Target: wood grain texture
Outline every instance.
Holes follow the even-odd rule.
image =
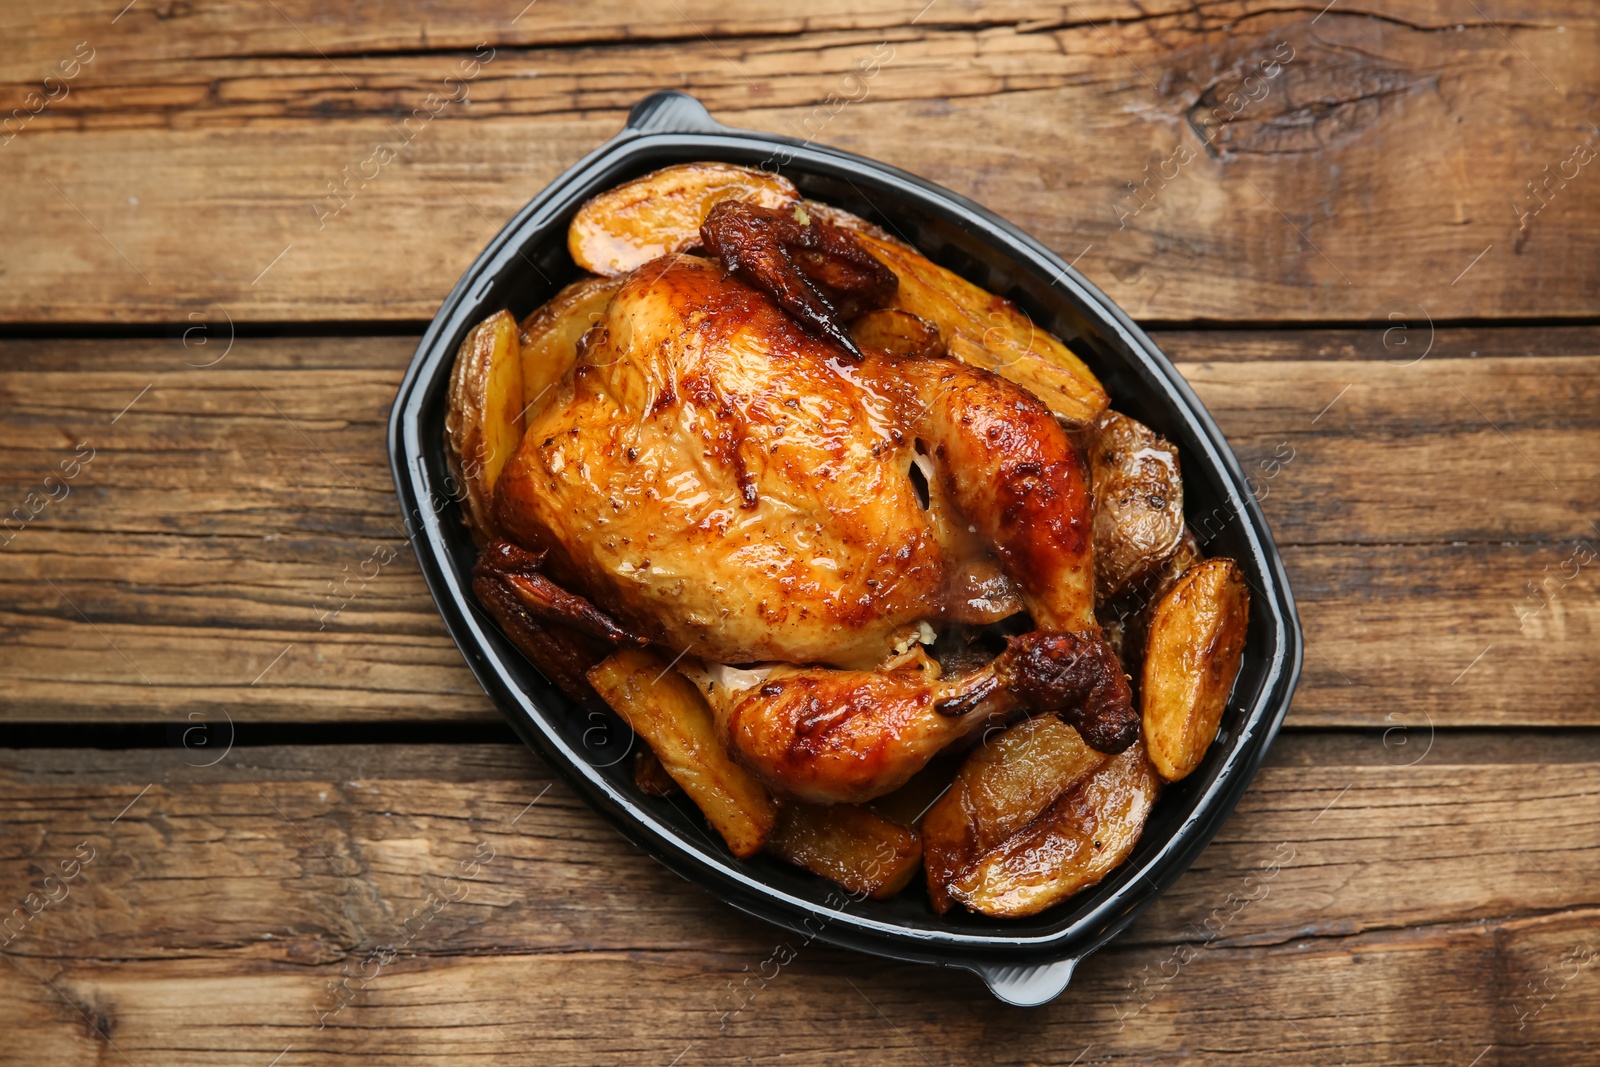
[[[395,1056],[410,1062],[668,1063],[691,1047],[694,1062],[731,1063],[779,1053],[791,1063],[1121,1063],[1189,1057],[1247,1063],[1466,1064],[1490,1045],[1480,1064],[1580,1064],[1600,1032],[1589,1006],[1600,928],[1587,885],[1600,819],[1595,762],[1506,763],[1490,743],[1443,737],[1420,758],[1372,739],[1361,752],[1325,750],[1313,738],[1287,739],[1201,861],[1121,939],[1086,963],[1061,1001],[1024,1014],[995,1004],[970,975],[896,965],[806,944],[740,915],[670,875],[618,838],[522,749],[509,746],[403,746],[240,749],[212,768],[192,767],[188,750],[0,752],[0,901],[62,890],[43,877],[82,842],[94,851],[78,878],[0,947],[0,1021],[31,1063],[213,1063],[220,1056],[312,1064]],[[785,943],[796,957],[782,969],[765,963]],[[463,880],[461,862],[476,855],[484,860]]]
[[[496,715],[448,639],[402,535],[382,438],[387,407],[412,347],[411,338],[239,338],[222,363],[199,369],[223,348],[169,341],[16,341],[0,344],[0,490],[13,509],[45,492],[45,478],[88,446],[94,454],[50,501],[0,549],[0,612],[18,655],[5,659],[0,707],[13,720],[181,720],[218,711],[249,721],[423,718],[491,719]],[[1600,355],[1432,356],[1412,366],[1322,356],[1323,349],[1352,345],[1350,338],[1273,334],[1278,361],[1227,358],[1263,343],[1253,334],[1179,335],[1183,370],[1221,425],[1251,477],[1284,553],[1310,645],[1290,722],[1302,725],[1594,725],[1594,642],[1600,631],[1593,519],[1600,507]],[[1557,344],[1593,352],[1566,335]]]
[[[51,68],[86,39],[96,56],[0,152],[0,174],[18,218],[4,253],[0,321],[183,322],[195,311],[247,320],[424,319],[502,222],[566,166],[616,131],[628,105],[655,87],[694,90],[729,124],[796,134],[884,159],[973,197],[1048,242],[1136,316],[1169,320],[1374,320],[1593,315],[1600,209],[1573,151],[1597,137],[1585,102],[1600,91],[1600,23],[1588,5],[1504,5],[1490,16],[1456,4],[1378,5],[1361,12],[1253,3],[1204,5],[939,4],[913,25],[914,7],[875,2],[796,13],[775,4],[740,9],[677,5],[641,18],[628,5],[539,2],[518,19],[482,4],[442,17],[429,8],[411,19],[306,5],[137,5],[115,24],[84,8],[17,7],[6,15],[26,57],[0,85],[0,101],[23,106]],[[433,94],[465,96],[404,136],[394,130]],[[469,84],[445,82],[481,42],[496,50]],[[397,135],[405,140],[393,162],[347,179]],[[1148,167],[1176,175],[1132,198]],[[1290,55],[1275,76],[1244,86],[1252,71]]]
[[[1600,147],[1600,12],[1579,0],[1077,0],[815,0],[810,4],[537,0],[325,4],[322,0],[18,0],[0,6],[0,181],[9,211],[0,262],[0,329],[47,339],[0,341],[0,745],[149,743],[164,725],[170,748],[0,748],[0,1063],[55,1064],[841,1064],[1581,1065],[1600,1047],[1600,911],[1591,888],[1600,835],[1600,667],[1600,525],[1600,203],[1578,146]],[[905,966],[796,941],[681,882],[620,838],[520,745],[415,742],[493,736],[499,718],[448,639],[402,534],[382,438],[389,405],[423,322],[501,224],[557,174],[618,129],[630,104],[659,87],[693,91],[725,122],[834,144],[912,170],[976,199],[1045,241],[1148,324],[1217,418],[1264,503],[1302,608],[1306,669],[1285,730],[1234,816],[1187,874],[1045,1009],[1005,1009],[966,973]],[[362,179],[380,141],[397,156]],[[83,851],[71,883],[46,880]]]

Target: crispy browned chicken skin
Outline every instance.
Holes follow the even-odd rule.
[[[1125,679],[1094,625],[1089,494],[1080,460],[1051,412],[1020,386],[953,360],[845,347],[826,324],[853,273],[884,292],[883,278],[847,260],[833,269],[801,242],[795,256],[813,284],[776,300],[709,258],[680,254],[651,262],[630,275],[581,345],[577,366],[557,397],[532,423],[496,488],[500,527],[526,547],[548,553],[543,566],[564,587],[582,590],[625,631],[682,652],[735,755],[772,784],[808,800],[860,801],[896,788],[943,747],[988,719],[1024,708],[1059,711],[1098,749],[1120,751],[1137,735]],[[1019,592],[1037,627],[985,668],[952,678],[910,648],[942,619],[998,616],[1015,609]],[[767,245],[756,285],[791,287],[795,260]],[[723,664],[765,665],[759,672],[719,671]],[[825,253],[838,237],[810,242]],[[805,303],[809,318],[783,310]]]

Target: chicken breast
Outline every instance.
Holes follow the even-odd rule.
[[[536,418],[498,484],[497,514],[523,543],[549,548],[551,572],[636,630],[669,647],[720,663],[779,661],[869,669],[918,630],[918,622],[942,616],[955,565],[956,530],[911,475],[917,453],[910,396],[878,386],[872,370],[807,332],[764,294],[725,274],[715,261],[682,254],[649,262],[622,284],[600,325],[585,336],[574,372],[559,397]]]

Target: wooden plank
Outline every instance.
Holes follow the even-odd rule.
[[[474,119],[616,114],[661,85],[692,88],[707,106],[717,110],[815,106],[846,75],[857,74],[875,101],[977,98],[1105,81],[1099,69],[1122,41],[1166,59],[1221,27],[1195,27],[1172,17],[1134,28],[1038,23],[954,29],[935,26],[811,30],[802,34],[745,36],[724,44],[691,31],[669,44],[634,40],[566,47],[490,45],[476,35],[396,55],[359,51],[332,58],[303,44],[282,50],[257,47],[168,58],[97,52],[65,94],[28,120],[26,130],[187,129],[256,125],[281,126],[311,120],[403,117],[414,107],[409,94],[442,88]],[[0,84],[0,93],[20,98],[37,87],[31,75]],[[1271,18],[1268,31],[1298,29],[1308,19]],[[1147,41],[1168,20],[1179,40]],[[1589,12],[1573,11],[1567,15],[1581,25],[1594,22]],[[1209,127],[1206,117],[1190,115],[1202,138]],[[444,81],[451,76],[470,83],[466,91]],[[463,76],[462,57],[480,58]],[[860,98],[864,93],[852,81],[844,92]],[[862,57],[871,57],[870,76],[862,75]],[[1093,41],[1098,49],[1062,48]],[[280,19],[277,26],[288,37],[295,32]],[[1436,33],[1432,27],[1414,27],[1412,33]],[[1330,25],[1344,13],[1330,12]]]
[[[1306,360],[1382,362],[1400,371],[1427,357],[1457,359],[1580,356],[1600,355],[1600,326],[1520,326],[1506,323],[1471,327],[1435,326],[1415,308],[1364,329],[1331,327],[1314,330],[1270,328],[1244,330],[1223,328],[1187,329],[1156,326],[1149,331],[1168,357],[1179,363]]]
[[[2,948],[0,1022],[33,1062],[213,1063],[219,1052],[306,1064],[391,1055],[433,1064],[475,1057],[542,1063],[667,1063],[692,1047],[695,1062],[731,1063],[779,1048],[795,1063],[825,1063],[853,1054],[877,1062],[1113,1063],[1209,1057],[1269,1063],[1582,1063],[1600,1031],[1591,984],[1600,918],[1588,897],[1590,857],[1600,842],[1599,762],[1531,764],[1497,763],[1488,744],[1443,738],[1419,760],[1376,742],[1354,758],[1322,758],[1316,738],[1287,742],[1197,865],[1121,939],[1086,963],[1061,1001],[1022,1016],[993,1002],[972,977],[801,945],[675,879],[620,840],[522,750],[509,746],[241,749],[207,769],[182,750],[0,752],[0,901],[63,888],[43,877],[85,841],[94,859]],[[463,881],[462,860],[483,858]]]
[[[225,360],[210,368],[185,366],[217,357],[192,341],[16,341],[0,344],[0,494],[23,512],[54,493],[26,527],[14,516],[0,560],[0,615],[21,655],[6,658],[0,704],[10,719],[168,721],[226,713],[248,721],[423,718],[492,719],[495,714],[445,634],[401,533],[382,437],[386,408],[414,342],[398,338],[238,338]],[[1318,354],[1331,343],[1313,334],[1274,340],[1284,361],[1192,361],[1181,364],[1250,471],[1286,558],[1310,645],[1292,722],[1302,725],[1440,725],[1573,725],[1595,722],[1593,644],[1600,627],[1594,568],[1600,356],[1441,356],[1406,367]],[[1191,360],[1252,348],[1254,333],[1182,339]]]
[[[1115,1021],[1138,1002],[1127,975],[1169,966],[1170,949],[1107,953],[1086,963],[1065,1002],[1025,1013],[1001,1008],[958,978],[850,958],[811,947],[761,987],[749,978],[786,946],[749,941],[740,955],[666,954],[448,958],[395,964],[372,978],[358,1003],[319,1031],[320,982],[337,980],[337,970],[213,962],[81,961],[58,966],[19,965],[5,974],[8,1002],[0,1010],[13,1042],[40,1065],[120,1062],[207,1066],[220,1058],[317,1066],[381,1059],[433,1064],[626,1065],[683,1062],[741,1066],[776,1054],[791,1064],[873,1063],[892,1067],[977,1062],[1011,1065],[1094,1063],[1226,1062],[1257,1067],[1294,1063],[1578,1067],[1589,1064],[1600,1032],[1578,985],[1594,977],[1582,972],[1546,1004],[1531,994],[1509,1005],[1493,977],[1507,959],[1518,979],[1541,984],[1571,973],[1592,931],[1581,918],[1454,929],[1411,938],[1361,938],[1272,949],[1209,949],[1120,1032]],[[722,1023],[747,980],[760,994],[723,1030]],[[1524,1031],[1515,1013],[1541,1010]],[[953,986],[968,998],[952,1003]]]
[[[340,615],[336,629],[317,630],[322,603],[308,607],[289,589],[269,613],[289,616],[281,625],[261,620],[238,583],[236,563],[223,559],[196,583],[189,563],[136,557],[136,569],[86,555],[105,576],[61,575],[46,582],[13,570],[22,559],[8,556],[3,588],[17,603],[0,614],[16,653],[4,663],[3,717],[15,721],[133,721],[182,723],[192,718],[262,722],[427,719],[494,721],[497,715],[447,637],[411,559],[402,555]],[[1284,551],[1309,648],[1289,722],[1301,726],[1370,726],[1595,725],[1593,644],[1599,631],[1592,567],[1562,586],[1557,576],[1576,559],[1572,545],[1430,547],[1337,545]],[[131,582],[129,571],[172,571],[165,582]],[[33,563],[55,569],[71,558],[51,551]],[[200,614],[187,624],[161,617]]]
[[[266,538],[276,531],[372,539],[396,537],[398,525],[382,435],[388,407],[414,341],[398,338],[237,339],[225,362],[200,370],[180,341],[0,341],[0,397],[8,405],[0,427],[0,492],[21,499],[81,444],[94,452],[81,477],[96,499],[91,510],[67,499],[34,522],[37,529],[67,521],[76,532]],[[1253,334],[1234,333],[1206,342],[1183,334],[1180,368],[1228,435],[1284,544],[1561,542],[1589,534],[1598,470],[1592,444],[1600,426],[1600,353],[1580,357],[1462,358],[1434,355],[1414,365],[1301,357],[1323,345],[1316,333],[1274,338],[1278,362],[1212,360],[1257,344]],[[182,516],[165,507],[178,487],[189,495]],[[1490,481],[1506,486],[1506,499],[1483,499]]]
[[[111,14],[88,0],[19,0],[0,11],[0,29],[13,45],[16,63],[49,66],[88,31],[102,31],[146,59],[238,57],[340,57],[472,49],[485,40],[506,47],[718,40],[745,37],[778,37],[848,30],[896,30],[911,26],[983,29],[1014,27],[1029,32],[1094,23],[1151,23],[1159,31],[1176,15],[1183,29],[1217,28],[1244,19],[1260,5],[1225,1],[1199,9],[1181,0],[1079,0],[1068,7],[1045,0],[998,0],[980,5],[939,0],[819,0],[802,10],[769,2],[732,6],[712,0],[676,0],[668,7],[640,9],[621,0],[544,0],[514,12],[492,0],[460,0],[444,12],[424,0],[401,0],[378,11],[357,6],[332,10],[314,0],[274,0],[273,4],[159,9],[137,5]],[[1375,0],[1362,11],[1432,31],[1486,25],[1486,16],[1466,20],[1450,0]],[[1588,10],[1572,0],[1507,0],[1494,5],[1495,23],[1514,29],[1536,28],[1542,21],[1581,18]]]
[[[138,7],[95,39],[96,59],[0,153],[0,176],[27,225],[9,235],[0,321],[183,322],[192,311],[244,320],[424,319],[500,224],[563,168],[616,130],[626,105],[652,87],[693,88],[729,123],[814,137],[916,171],[987,204],[1059,250],[1136,316],[1166,320],[1373,320],[1592,315],[1600,215],[1573,150],[1592,137],[1582,102],[1599,90],[1600,21],[1581,5],[1471,18],[1442,4],[1427,12],[1284,11],[1259,0],[1202,14],[1187,6],[1104,26],[1054,8],[940,8],[937,22],[912,26],[904,7],[839,5],[804,19],[777,7],[704,19],[722,35],[710,40],[693,11],[646,20],[635,41],[619,8],[541,4],[528,12],[530,41],[561,41],[583,12],[582,46],[501,48],[466,90],[444,81],[485,34],[481,13],[406,21],[221,9],[159,25]],[[462,93],[369,180],[354,179],[341,199],[323,201],[431,93]],[[29,54],[70,56],[80,19],[68,13],[15,15]],[[22,64],[0,98],[22,101],[39,87]],[[1153,182],[1137,215],[1129,189],[1150,168],[1176,174]],[[1213,114],[1238,90],[1262,96],[1222,124]],[[1275,78],[1243,87],[1249,70],[1291,54]],[[1373,255],[1372,233],[1385,234],[1384,254]],[[1550,180],[1540,200],[1527,187]]]
[[[1073,4],[1069,20],[1059,4],[1012,0],[977,5],[919,0],[820,0],[803,10],[763,2],[732,7],[712,0],[678,0],[665,7],[640,9],[621,0],[545,0],[523,9],[486,0],[464,0],[442,10],[424,0],[400,0],[379,11],[353,6],[338,10],[312,0],[275,0],[272,5],[233,5],[170,10],[133,8],[117,19],[87,0],[51,4],[38,0],[20,0],[0,13],[0,30],[16,43],[19,61],[47,65],[87,31],[116,26],[116,40],[145,57],[158,59],[256,56],[333,57],[472,49],[485,39],[501,47],[788,36],[825,31],[897,28],[909,24],[978,27],[1001,23],[1056,25],[1087,20],[1131,19],[1184,11],[1182,2],[1135,3],[1130,0],[1088,0]],[[1434,10],[1418,21],[1438,21],[1442,12]]]

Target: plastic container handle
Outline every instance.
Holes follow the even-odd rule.
[[[700,101],[689,94],[673,90],[654,92],[641,100],[631,108],[624,128],[642,134],[665,133],[715,133],[728,129],[715,120]]]
[[[1020,1007],[1038,1007],[1058,997],[1067,987],[1079,962],[1076,957],[1050,963],[1025,966],[981,965],[971,968],[985,983],[996,998],[1007,1004]]]

